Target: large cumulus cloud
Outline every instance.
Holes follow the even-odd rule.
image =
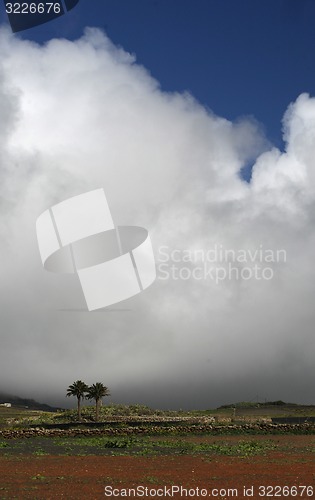
[[[63,404],[64,388],[78,377],[90,382],[101,380],[110,386],[115,401],[142,401],[156,406],[173,407],[212,406],[230,400],[247,399],[256,394],[269,398],[311,402],[313,397],[314,349],[312,325],[314,321],[314,198],[315,100],[304,94],[289,106],[282,123],[286,149],[282,153],[267,142],[259,125],[252,119],[240,118],[235,124],[206,110],[189,94],[165,93],[145,69],[137,64],[134,56],[115,46],[98,30],[89,29],[82,38],[74,42],[54,39],[44,46],[20,40],[2,29],[0,37],[0,66],[1,290],[1,388]],[[274,278],[267,280],[226,279],[217,283],[212,279],[159,280],[146,292],[108,310],[92,313],[83,312],[84,303],[75,277],[49,274],[42,270],[36,243],[35,220],[41,212],[58,201],[97,187],[104,187],[116,223],[147,226],[151,234],[159,267],[162,247],[178,253],[218,247],[237,250],[282,249],[287,253],[285,261],[271,263]],[[252,180],[247,184],[239,173],[249,161],[253,164]],[[198,263],[188,261],[187,266],[192,270]]]

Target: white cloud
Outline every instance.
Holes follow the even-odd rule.
[[[0,36],[0,81],[1,255],[1,309],[2,324],[0,361],[2,388],[46,398],[46,393],[62,404],[64,388],[75,379],[101,380],[111,388],[114,399],[137,400],[164,406],[209,406],[230,400],[245,399],[258,392],[268,398],[311,401],[313,396],[314,352],[312,325],[314,319],[314,168],[315,100],[303,93],[290,107],[284,117],[285,153],[271,148],[255,120],[245,118],[234,124],[208,112],[189,95],[164,93],[145,69],[136,64],[134,57],[116,47],[98,30],[89,29],[79,41],[53,40],[43,47],[14,37],[4,30]],[[90,313],[73,310],[84,307],[76,277],[49,274],[43,271],[36,244],[35,220],[46,208],[66,198],[99,187],[104,187],[114,219],[119,224],[141,225],[149,229],[157,257],[161,245],[181,249],[208,249],[217,244],[229,249],[286,249],[288,261],[273,265],[273,280],[224,281],[217,285],[212,280],[158,281],[144,293],[120,305],[125,310]],[[254,162],[252,183],[248,184],[241,179],[240,170],[249,160]]]

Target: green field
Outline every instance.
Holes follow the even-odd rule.
[[[185,421],[190,420],[196,423],[202,423],[212,418],[216,423],[221,425],[235,422],[240,424],[254,422],[267,422],[276,417],[315,417],[315,406],[284,404],[244,403],[239,403],[235,405],[216,409],[187,411],[182,410],[176,411],[155,410],[143,405],[113,405],[103,406],[100,411],[100,422],[138,420],[150,422],[181,420]],[[77,410],[67,410],[55,412],[48,412],[13,406],[10,408],[0,407],[0,430],[46,425],[70,424],[77,421]],[[86,424],[95,421],[95,411],[93,406],[87,406],[82,409],[82,421]]]

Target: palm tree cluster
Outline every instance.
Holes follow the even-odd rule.
[[[99,419],[99,411],[102,400],[102,398],[106,396],[110,396],[109,390],[102,382],[97,382],[89,386],[84,382],[79,379],[72,384],[68,387],[66,396],[73,396],[77,398],[78,420],[81,421],[81,401],[86,398],[90,400],[95,399],[96,412],[95,419],[97,422]]]

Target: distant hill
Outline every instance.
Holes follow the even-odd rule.
[[[61,408],[53,407],[47,404],[37,402],[33,399],[22,398],[20,397],[3,393],[0,393],[0,404],[5,403],[11,403],[15,407],[20,407],[27,408],[31,410],[38,410],[52,412],[62,409]]]
[[[239,408],[245,408],[243,409],[249,408],[272,407],[272,406],[279,407],[293,407],[300,408],[298,407],[305,408],[314,408],[314,405],[301,405],[294,403],[288,403],[281,401],[283,400],[278,400],[276,401],[254,402],[243,401],[241,402],[233,403],[220,406],[218,409]]]

